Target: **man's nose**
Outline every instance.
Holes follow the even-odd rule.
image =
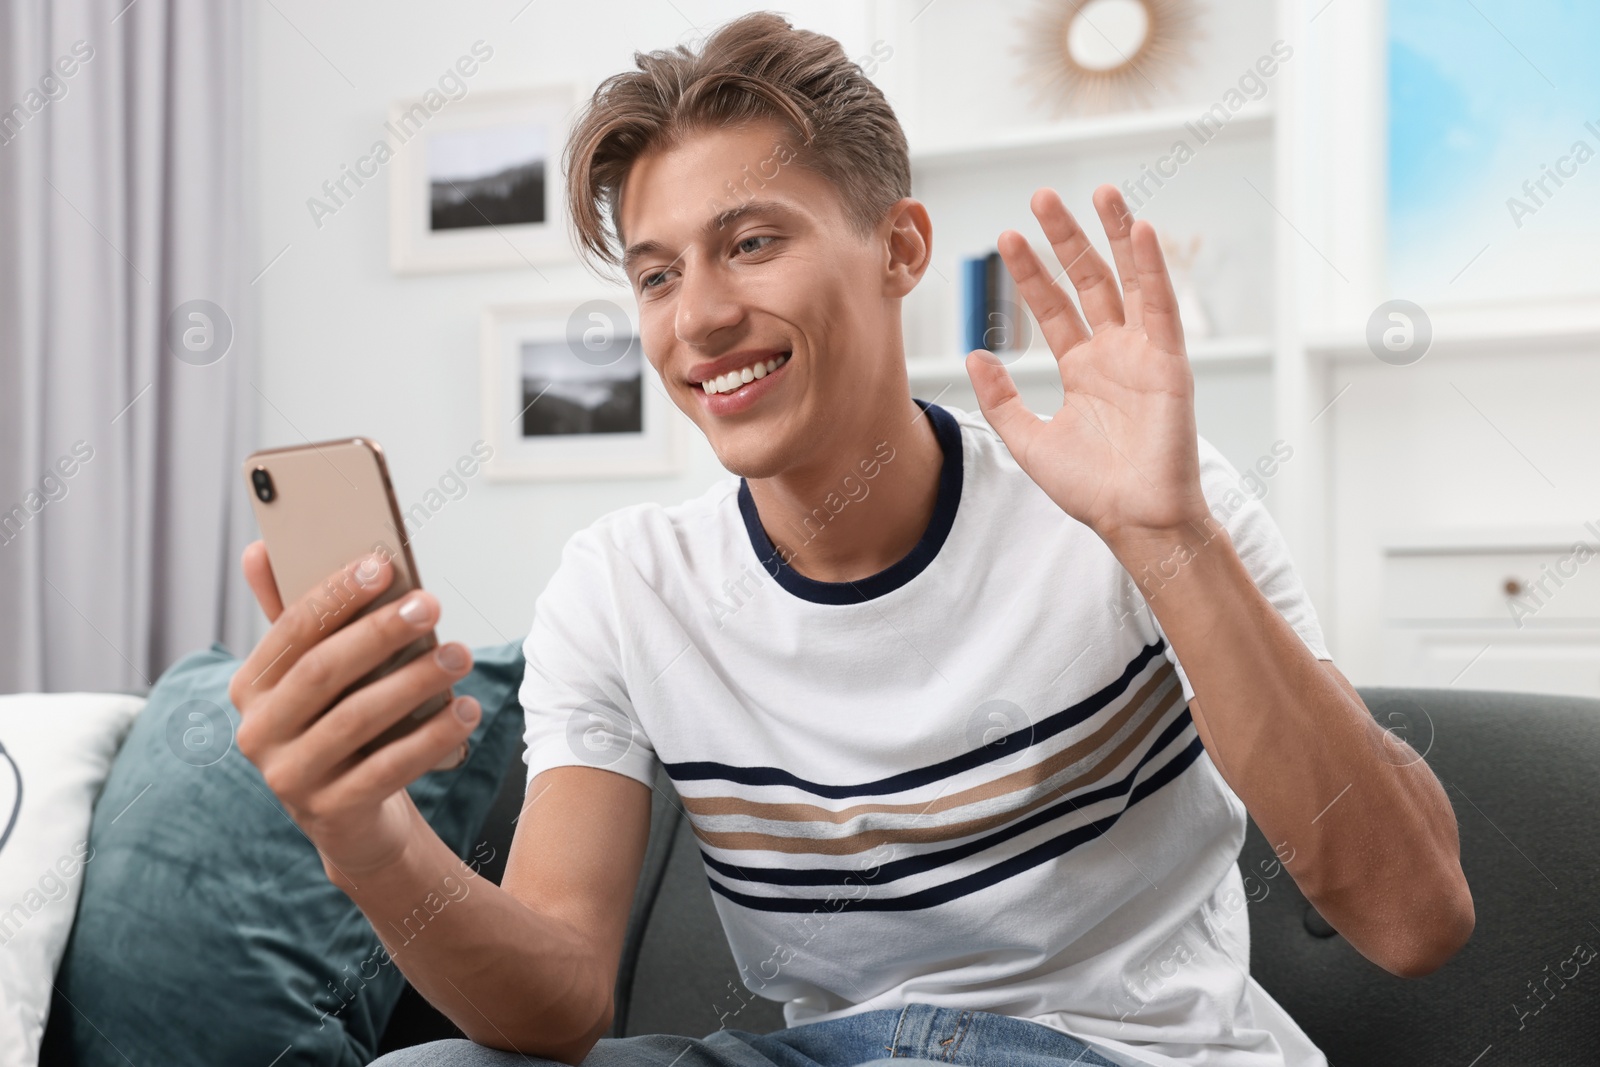
[[[688,344],[702,346],[709,343],[717,331],[738,323],[743,314],[732,279],[724,272],[697,263],[682,265],[675,319],[676,338]]]

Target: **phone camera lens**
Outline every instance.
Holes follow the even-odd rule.
[[[263,502],[271,502],[275,497],[275,490],[271,477],[265,468],[257,468],[252,473],[252,480],[256,495]]]

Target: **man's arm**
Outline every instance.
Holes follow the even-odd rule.
[[[355,614],[393,580],[393,563],[381,555],[329,577],[326,597],[317,589],[286,608],[280,601],[263,544],[247,547],[242,566],[272,627],[230,680],[229,696],[241,715],[235,742],[318,851],[328,877],[361,907],[393,960],[424,996],[478,1043],[577,1065],[611,1025],[619,954],[648,836],[651,791],[640,781],[595,767],[551,767],[535,777],[518,823],[502,889],[475,875],[426,824],[405,787],[461,745],[482,716],[475,700],[463,696],[414,731],[365,755],[360,747],[470,670],[470,652],[453,642],[343,696],[348,687],[435,624],[439,603],[420,590],[356,620]]]
[[[1318,660],[1286,620],[1256,587],[1225,529],[1213,523],[1210,530],[1112,547],[1132,576],[1160,566],[1163,585],[1148,601],[1195,691],[1190,706],[1202,743],[1308,899],[1363,955],[1392,973],[1412,977],[1433,972],[1460,949],[1474,928],[1474,905],[1460,866],[1457,824],[1444,790],[1422,757],[1380,727],[1350,683],[1331,662]]]
[[[330,868],[330,878],[362,909],[397,966],[424,997],[478,1044],[578,1065],[610,1027],[614,1013],[614,990],[624,935],[649,831],[650,790],[639,781],[605,769],[555,766],[538,774],[528,788],[501,887],[476,876],[417,815],[412,840],[400,862],[352,881]]]
[[[1254,583],[1231,540],[1212,518],[1200,479],[1193,382],[1172,284],[1154,228],[1132,216],[1117,189],[1103,184],[1093,196],[1117,266],[1113,272],[1053,190],[1036,191],[1031,205],[1082,305],[1082,313],[1019,232],[1001,233],[999,251],[1058,360],[1064,404],[1052,419],[1041,420],[1023,404],[1002,362],[982,349],[969,354],[967,368],[981,408],[1020,466],[1066,513],[1094,530],[1134,578],[1156,566],[1165,582],[1150,604],[1195,690],[1192,713],[1204,746],[1263,831],[1292,856],[1285,864],[1320,912],[1363,953],[1395,974],[1421,975],[1438,967],[1463,944],[1473,927],[1473,904],[1459,865],[1456,823],[1442,788],[1422,760],[1383,758],[1397,749],[1337,672],[1319,662]]]

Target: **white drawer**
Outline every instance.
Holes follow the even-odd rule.
[[[1458,622],[1508,626],[1600,624],[1600,552],[1588,545],[1581,551],[1572,544],[1541,550],[1484,551],[1442,550],[1388,551],[1384,563],[1384,616],[1395,623]]]

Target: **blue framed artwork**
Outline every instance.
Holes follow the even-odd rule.
[[[1573,300],[1600,294],[1600,102],[1600,5],[1591,0],[1389,0],[1387,39],[1388,92],[1387,259],[1389,291],[1415,300],[1452,302]]]

